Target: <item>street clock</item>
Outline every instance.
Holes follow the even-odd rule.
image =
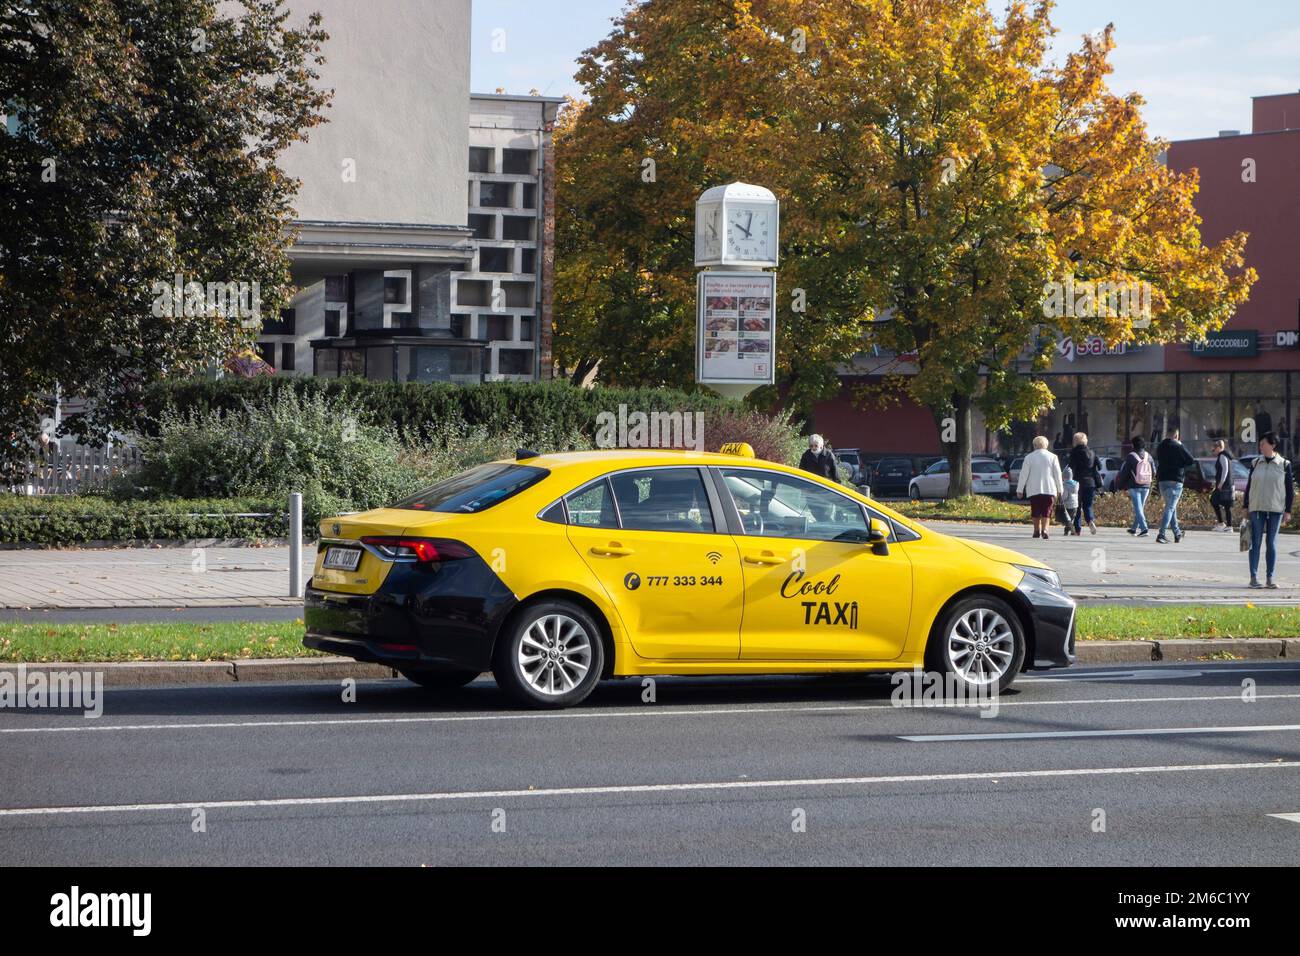
[[[754,268],[776,267],[779,256],[779,202],[771,191],[762,187],[737,182],[709,189],[700,196],[696,209],[695,266],[736,266]]]

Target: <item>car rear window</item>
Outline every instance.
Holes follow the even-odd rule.
[[[910,460],[904,459],[882,459],[877,466],[878,469],[891,468],[910,468],[911,464]]]
[[[549,473],[546,469],[499,462],[481,465],[442,481],[394,504],[392,508],[449,513],[479,513],[511,497],[545,478]]]
[[[972,464],[973,472],[978,473],[1000,473],[1004,470],[999,463],[990,461],[977,461]]]

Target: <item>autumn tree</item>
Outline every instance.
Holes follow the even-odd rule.
[[[0,348],[0,418],[8,434],[0,449],[0,467],[13,474],[31,450],[45,402],[58,391],[90,400],[90,414],[67,423],[68,429],[92,439],[133,424],[144,388],[161,378],[200,371],[257,335],[251,290],[237,315],[229,298],[211,302],[207,283],[257,288],[260,316],[275,315],[292,293],[287,251],[296,183],[277,166],[278,155],[319,121],[329,95],[315,86],[324,34],[318,15],[291,29],[282,0],[245,0],[218,8],[217,0],[25,0],[0,7],[0,108],[11,122],[0,135]],[[204,289],[184,302],[160,302],[159,283],[172,287],[178,274]]]
[[[1058,64],[1049,57],[1051,3],[1012,3],[996,17],[981,0],[652,0],[628,9],[609,37],[583,55],[577,76],[588,98],[558,144],[563,210],[581,216],[560,253],[574,256],[557,271],[557,324],[561,355],[614,356],[618,376],[642,353],[662,344],[689,354],[693,329],[690,221],[695,197],[706,187],[736,178],[773,188],[783,202],[778,368],[796,404],[826,395],[835,385],[834,366],[870,344],[913,357],[916,370],[887,386],[929,408],[946,441],[955,494],[969,493],[972,409],[979,407],[992,429],[1033,415],[1053,400],[1043,381],[1018,373],[1024,355],[1045,370],[1058,336],[1102,335],[1108,343],[1155,343],[1198,337],[1221,326],[1246,297],[1256,275],[1242,266],[1243,234],[1205,247],[1193,205],[1197,178],[1173,173],[1162,162],[1163,143],[1147,135],[1138,95],[1116,96],[1106,86],[1114,30],[1090,36]],[[601,340],[599,310],[618,284],[652,292],[658,321],[609,343]],[[691,367],[680,360],[649,372],[681,384]],[[583,321],[567,325],[574,300],[592,309]],[[655,180],[641,177],[644,160],[654,160]],[[792,310],[801,289],[808,311]]]

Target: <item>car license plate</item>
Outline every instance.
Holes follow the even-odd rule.
[[[355,571],[358,567],[361,555],[361,550],[357,548],[343,547],[330,547],[327,551],[323,563],[323,568],[350,571]]]

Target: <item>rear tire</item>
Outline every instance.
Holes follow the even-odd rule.
[[[1006,691],[1022,668],[1026,651],[1026,642],[1022,624],[1014,609],[1004,599],[988,594],[975,594],[954,603],[943,613],[931,635],[926,654],[927,669],[954,676],[958,686],[968,693],[995,686],[998,693]]]
[[[493,658],[493,674],[500,688],[515,701],[532,708],[558,709],[576,705],[588,696],[599,681],[604,668],[604,647],[599,626],[589,613],[577,604],[562,600],[551,600],[532,605],[513,617],[497,640]]]
[[[425,689],[432,690],[451,690],[465,686],[479,676],[479,671],[412,671],[399,672],[407,679]]]

